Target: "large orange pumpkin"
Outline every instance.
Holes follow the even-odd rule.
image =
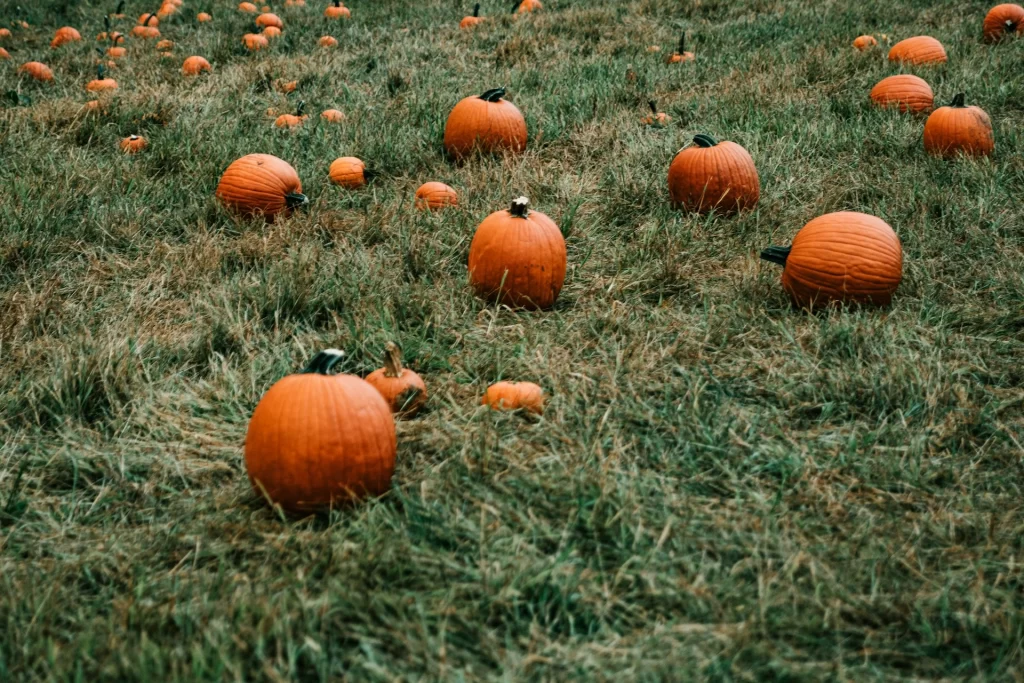
[[[872,88],[870,96],[874,103],[884,108],[896,107],[903,112],[929,112],[933,107],[933,91],[926,81],[916,76],[908,74],[888,76],[883,79]]]
[[[668,175],[669,193],[673,204],[686,210],[703,213],[713,209],[725,213],[733,213],[739,210],[753,207],[758,202],[760,192],[759,177],[753,160],[744,148],[736,143],[725,141],[720,143],[710,136],[701,134],[694,137],[694,145],[683,149],[675,157],[670,166]]]
[[[365,165],[363,161],[355,157],[342,157],[333,161],[329,168],[329,174],[330,180],[333,184],[350,189],[358,189],[366,184],[366,174]]]
[[[527,127],[523,115],[515,105],[504,99],[505,88],[487,90],[483,95],[464,98],[453,108],[446,122],[444,137],[444,146],[449,155],[457,159],[467,156],[476,148],[488,153],[503,150],[519,152],[526,148],[527,140]]]
[[[839,303],[888,305],[902,278],[902,249],[899,239],[889,225],[877,217],[857,212],[835,212],[813,219],[798,232],[790,247],[770,247],[762,252],[761,258],[784,266],[781,284],[799,308],[811,309]]]
[[[1024,33],[1024,8],[1017,4],[1008,3],[995,6],[987,14],[983,23],[983,35],[986,42],[996,42],[1009,35]]]
[[[961,93],[956,95],[949,106],[941,107],[933,112],[926,121],[923,136],[924,147],[929,153],[949,157],[962,153],[968,155],[988,155],[994,151],[994,135],[990,118],[981,108],[974,106],[965,106],[965,95]]]
[[[416,190],[414,203],[416,208],[421,209],[437,210],[457,205],[457,194],[455,190],[449,186],[443,183],[432,181],[423,184]]]
[[[543,389],[537,384],[530,382],[519,382],[501,381],[489,386],[481,400],[481,405],[486,405],[494,410],[522,410],[539,415],[543,413],[545,399]]]
[[[367,376],[366,381],[379,391],[394,413],[404,418],[410,418],[416,415],[427,400],[427,392],[425,384],[420,376],[411,370],[403,367],[400,347],[392,342],[388,342],[385,347],[384,367],[377,370]]]
[[[945,49],[939,41],[929,36],[916,36],[899,42],[892,47],[888,55],[889,61],[900,62],[917,65],[943,63],[947,61],[947,55]]]
[[[276,156],[264,154],[249,154],[231,163],[220,179],[215,195],[227,206],[246,216],[262,214],[272,220],[278,214],[306,205],[309,200],[302,193],[302,185],[297,173],[291,165]]]
[[[383,494],[388,490],[394,472],[397,442],[394,420],[389,406],[374,387],[356,376],[327,374],[344,354],[333,349],[319,353],[302,373],[287,376],[273,385],[257,404],[247,430],[244,452],[247,472],[255,493],[290,512],[300,513],[317,511]]]
[[[513,201],[510,209],[492,213],[478,226],[470,246],[468,263],[470,284],[478,296],[513,307],[544,309],[553,305],[563,287],[567,266],[567,253],[564,239],[557,225],[543,213],[529,210],[529,200],[524,196]]]
[[[42,63],[33,61],[25,63],[18,68],[18,73],[23,73],[38,81],[48,82],[53,81],[53,74],[50,68]]]

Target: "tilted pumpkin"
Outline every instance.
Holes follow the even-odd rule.
[[[249,154],[231,163],[221,177],[215,195],[227,206],[245,216],[263,215],[272,221],[278,213],[287,213],[308,203],[308,198],[302,194],[302,185],[297,173],[291,165],[276,156],[264,154]]]
[[[119,145],[122,152],[129,154],[134,154],[144,149],[148,143],[145,138],[137,135],[131,135],[121,140]]]
[[[86,90],[90,92],[102,92],[116,90],[118,86],[116,80],[106,77],[104,66],[101,64],[97,66],[97,78],[87,83]]]
[[[853,40],[853,46],[859,51],[866,51],[877,46],[877,41],[872,35],[862,35]]]
[[[901,74],[884,78],[871,89],[870,96],[871,100],[877,105],[884,108],[897,108],[901,111],[918,113],[931,111],[934,102],[932,89],[926,81],[914,75],[906,74]]]
[[[695,54],[692,52],[685,49],[686,36],[685,31],[681,36],[677,50],[666,58],[666,62],[670,64],[675,63],[689,62],[695,60]]]
[[[208,60],[201,56],[193,55],[184,60],[182,70],[185,75],[198,75],[204,72],[212,72],[212,68]]]
[[[529,200],[524,196],[512,201],[510,209],[492,213],[478,226],[470,246],[468,262],[469,281],[477,296],[512,307],[543,309],[551,307],[555,302],[563,286],[567,268],[567,253],[564,239],[557,225],[543,213],[529,210]]]
[[[936,109],[926,121],[923,136],[924,147],[928,153],[949,157],[960,154],[982,156],[991,154],[994,150],[994,135],[991,121],[987,113],[977,106],[965,106],[965,95],[961,93],[956,95],[950,105]]]
[[[899,42],[892,47],[888,55],[889,61],[919,65],[945,63],[947,59],[946,51],[939,41],[929,36],[916,36]]]
[[[494,410],[502,410],[509,411],[522,410],[539,415],[543,413],[545,400],[543,389],[537,384],[530,382],[518,382],[502,381],[493,384],[487,388],[481,400],[481,405],[485,405]]]
[[[364,186],[367,182],[365,165],[363,161],[355,157],[342,157],[333,161],[329,168],[329,177],[331,182],[336,185],[350,189],[357,189]]]
[[[502,151],[521,152],[527,145],[527,128],[525,119],[517,107],[505,99],[505,87],[485,91],[481,96],[466,97],[456,104],[448,116],[444,134],[444,146],[448,154],[456,159],[464,158],[477,149],[487,153]]]
[[[343,6],[340,0],[333,0],[333,5],[327,7],[324,12],[324,17],[331,19],[350,18],[350,10],[346,7]]]
[[[329,349],[318,354],[302,373],[287,376],[273,385],[258,402],[248,426],[245,442],[245,462],[248,476],[256,494],[292,513],[313,512],[381,495],[389,489],[395,466],[397,443],[394,419],[389,406],[373,386],[356,376],[328,374],[344,355],[340,351]]]
[[[460,22],[460,29],[466,29],[475,26],[483,22],[485,19],[479,16],[480,3],[476,3],[472,14],[464,17]]]
[[[669,195],[674,206],[693,212],[703,213],[713,210],[727,214],[754,207],[759,199],[760,190],[759,177],[754,163],[748,152],[741,146],[730,141],[718,142],[708,135],[700,134],[693,138],[694,144],[680,151],[671,162],[668,175]]]
[[[1024,33],[1024,7],[1016,4],[1007,3],[994,6],[987,14],[983,23],[983,36],[986,42],[997,42],[1008,36]]]
[[[18,69],[18,73],[23,73],[38,81],[45,82],[53,81],[53,74],[51,70],[46,64],[34,61],[23,63]]]
[[[423,184],[416,190],[414,204],[417,209],[426,210],[439,210],[451,206],[457,206],[458,202],[456,190],[446,184],[439,182],[431,181]]]
[[[761,258],[783,266],[782,285],[797,306],[806,309],[813,309],[835,304],[867,304],[887,307],[902,278],[902,249],[899,239],[889,225],[877,217],[857,212],[835,212],[813,219],[798,232],[790,247],[769,247],[761,253]]]
[[[366,379],[381,395],[390,407],[393,413],[403,418],[411,418],[418,413],[427,400],[427,389],[421,377],[413,371],[403,367],[400,347],[393,342],[388,342],[385,347],[384,367],[372,372]]]

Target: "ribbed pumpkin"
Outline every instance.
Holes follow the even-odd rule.
[[[877,41],[872,35],[862,35],[853,40],[853,46],[859,51],[865,51],[877,46]]]
[[[340,111],[336,109],[326,109],[321,114],[321,118],[326,121],[333,123],[342,123],[345,119],[345,115]]]
[[[451,206],[456,206],[458,203],[456,190],[441,182],[430,181],[423,184],[416,190],[414,203],[416,208],[423,210],[427,209],[432,210],[439,210]]]
[[[356,376],[327,374],[343,355],[340,351],[328,350],[317,355],[302,373],[287,376],[273,385],[257,404],[248,427],[244,448],[247,473],[256,494],[292,513],[313,512],[383,494],[388,490],[394,472],[397,442],[394,420],[390,408],[375,388]]]
[[[305,205],[308,200],[302,193],[302,185],[297,173],[291,165],[277,157],[265,154],[249,154],[231,163],[221,177],[215,195],[228,207],[246,216],[262,214],[272,220],[276,215]]]
[[[74,27],[65,26],[57,30],[51,42],[51,48],[57,48],[67,43],[81,40],[81,35]]]
[[[902,249],[899,239],[889,225],[877,217],[857,212],[835,212],[813,219],[798,232],[790,247],[770,247],[762,252],[761,258],[784,266],[781,284],[799,308],[812,309],[838,303],[888,305],[902,278]]]
[[[476,2],[472,15],[466,16],[460,21],[460,28],[465,29],[470,28],[484,21],[484,18],[480,17],[479,14],[480,4]]]
[[[404,418],[410,418],[416,415],[427,400],[427,389],[421,377],[416,373],[403,367],[400,347],[392,342],[388,342],[385,347],[384,367],[377,370],[367,376],[366,381],[377,390],[388,404],[394,414]]]
[[[144,149],[148,143],[146,139],[137,135],[131,135],[121,140],[119,144],[121,151],[127,154],[134,154]]]
[[[519,152],[526,148],[527,140],[527,127],[523,115],[515,105],[504,99],[505,88],[487,90],[483,95],[464,98],[453,108],[446,122],[444,137],[444,146],[449,155],[456,159],[464,158],[476,149],[489,153],[505,150]]]
[[[710,136],[701,134],[694,137],[694,145],[683,149],[674,158],[669,168],[668,179],[670,199],[675,206],[689,211],[704,213],[713,209],[726,214],[753,207],[758,202],[760,192],[759,177],[753,160],[743,147],[735,143],[727,141],[720,143]]]
[[[324,12],[324,17],[332,19],[350,18],[350,13],[349,9],[343,6],[339,0],[333,0],[333,5],[326,8]]]
[[[946,51],[939,41],[929,36],[917,36],[900,41],[891,48],[888,57],[889,61],[918,65],[943,63],[947,61]]]
[[[903,112],[909,111],[914,113],[927,112],[933,108],[933,91],[926,81],[916,76],[907,74],[901,74],[887,77],[883,79],[872,88],[870,96],[874,103],[884,108],[894,107]]]
[[[961,93],[956,95],[950,105],[936,109],[926,121],[923,136],[924,147],[928,153],[949,157],[962,153],[968,155],[988,155],[994,151],[994,136],[991,121],[986,112],[975,106],[965,106],[965,95]]]
[[[996,42],[1014,34],[1024,33],[1024,8],[1017,4],[1008,3],[995,6],[987,14],[983,23],[983,35],[986,42]]]
[[[543,389],[537,384],[530,382],[517,382],[501,381],[489,386],[481,400],[481,405],[488,405],[491,409],[512,411],[521,409],[525,411],[539,415],[543,413],[545,399]]]
[[[279,29],[283,29],[283,22],[276,14],[270,13],[263,13],[258,16],[255,21],[256,25],[263,28],[270,27],[275,27]]]
[[[358,189],[366,184],[365,165],[363,161],[355,157],[342,157],[333,161],[329,168],[329,176],[332,183],[339,186],[351,189]]]
[[[190,56],[184,61],[182,69],[184,74],[189,75],[197,75],[206,72],[211,72],[212,68],[209,62],[202,56]]]
[[[39,62],[33,61],[22,64],[18,69],[18,73],[23,73],[38,81],[47,82],[53,81],[53,74],[49,67]]]
[[[101,64],[97,66],[97,78],[87,83],[86,90],[90,92],[102,92],[116,90],[118,86],[117,81],[111,78],[105,77],[105,67]]]
[[[468,264],[470,284],[478,296],[513,307],[544,309],[553,305],[563,287],[567,266],[567,253],[564,239],[557,225],[543,213],[529,210],[529,200],[524,196],[513,201],[510,209],[492,213],[478,226],[470,246]]]

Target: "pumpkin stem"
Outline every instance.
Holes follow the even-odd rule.
[[[296,115],[300,117],[302,116],[305,106],[305,102],[302,100],[300,100],[297,105],[296,110]]]
[[[333,368],[338,363],[345,357],[344,351],[331,348],[319,352],[308,364],[301,374],[316,374],[327,375]]]
[[[1015,32],[1017,24],[1011,19],[1007,19],[1004,23],[1005,30],[1008,32]]]
[[[97,77],[100,81],[104,79],[104,67],[102,63],[97,65]],[[100,52],[101,56],[104,53]]]
[[[294,192],[285,195],[286,205],[289,209],[294,209],[303,207],[307,205],[309,200],[307,196],[303,194]]]
[[[719,144],[717,140],[709,135],[705,134],[698,134],[693,138],[693,142],[700,147],[705,148],[713,147]]]
[[[654,115],[657,115],[658,111],[657,110],[657,104],[655,100],[649,100],[648,103],[649,107],[651,111]]]
[[[476,3],[474,7],[474,8],[472,16],[474,17],[478,17],[479,15],[480,3]]]
[[[124,10],[125,4],[125,0],[120,0],[116,7],[115,14],[122,14]]]
[[[511,12],[513,14],[515,14],[520,4],[520,0],[515,0],[512,7]]]
[[[150,13],[146,18],[144,22],[143,23],[144,26],[148,26],[152,20],[152,19],[156,18],[156,14]]]
[[[513,199],[510,210],[510,214],[515,217],[523,218],[527,218],[529,211],[528,207],[529,205],[529,199],[524,196]]]
[[[678,54],[683,55],[685,52],[685,41],[686,35],[685,30],[681,35],[678,50]]]
[[[955,95],[950,105],[952,107],[957,108],[961,108],[965,106],[965,93],[959,93]]]
[[[105,30],[109,35],[110,29],[110,20],[109,16],[104,16],[104,22]]]
[[[498,88],[489,90],[480,95],[480,99],[489,102],[496,102],[503,98],[506,93],[505,87]]]
[[[792,247],[786,247],[770,246],[761,252],[760,257],[762,259],[785,267],[789,255]]]
[[[341,5],[340,0],[334,0],[334,7],[339,8]]]
[[[398,378],[402,376],[403,370],[401,348],[393,342],[388,341],[385,346],[384,373],[385,377],[394,378]]]

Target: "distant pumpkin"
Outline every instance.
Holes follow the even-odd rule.
[[[158,16],[154,13],[147,13],[139,16],[137,24],[139,26],[149,26],[158,27],[160,21]]]
[[[268,39],[264,36],[260,34],[254,34],[250,33],[243,36],[243,43],[249,51],[257,51],[268,47],[269,45]]]
[[[343,6],[340,0],[333,0],[333,5],[326,8],[324,12],[324,16],[330,19],[350,18],[350,13],[349,9]]]
[[[884,108],[894,107],[903,112],[911,112],[918,113],[931,111],[933,107],[933,91],[926,81],[916,76],[908,74],[901,74],[886,77],[873,87],[870,93],[871,100],[877,105]]]
[[[517,107],[504,98],[505,88],[487,90],[482,95],[467,97],[458,102],[450,113],[446,123],[444,135],[444,146],[450,156],[459,159],[467,156],[477,149],[489,153],[501,151],[521,152],[527,145],[527,128],[525,119]]]
[[[483,22],[485,19],[479,16],[480,3],[476,3],[472,14],[464,17],[460,22],[460,29],[466,29],[475,26]]]
[[[156,45],[156,49],[159,51],[168,51],[174,48],[175,44],[174,42],[170,40],[165,39],[160,41]]]
[[[336,185],[350,189],[357,189],[364,186],[367,180],[364,162],[356,157],[341,157],[332,162],[329,168],[329,177],[331,182]]]
[[[86,90],[90,92],[104,92],[116,90],[118,86],[116,80],[105,76],[105,71],[104,67],[101,63],[97,68],[97,78],[90,81],[86,86]]]
[[[45,82],[53,81],[53,74],[50,68],[42,63],[34,61],[22,64],[19,68],[17,72],[25,74],[38,81]]]
[[[438,210],[453,206],[457,206],[458,200],[456,191],[451,187],[446,184],[439,182],[432,181],[422,184],[416,191],[414,204],[417,209],[426,210]]]
[[[211,14],[207,12],[201,12],[197,14],[197,23],[204,23],[209,22],[213,20],[213,18]]]
[[[866,51],[877,46],[877,41],[872,35],[862,35],[853,40],[853,46],[859,51]]]
[[[515,8],[515,13],[530,13],[542,9],[543,6],[540,0],[521,0]]]
[[[388,404],[394,414],[407,419],[415,416],[421,409],[427,399],[427,390],[424,381],[417,373],[403,367],[401,349],[393,342],[386,342],[384,366],[366,377],[366,381],[377,390]]]
[[[694,144],[680,151],[671,162],[668,175],[669,195],[673,204],[688,211],[705,213],[713,209],[719,212],[728,214],[754,207],[759,200],[760,188],[758,172],[752,158],[742,146],[729,141],[719,142],[710,136],[701,134],[693,138]]]
[[[249,2],[241,2],[238,6],[238,10],[247,13],[256,13],[259,11],[257,7],[253,3]]]
[[[278,214],[287,213],[308,203],[307,197],[302,194],[302,185],[297,173],[291,165],[276,156],[264,154],[249,154],[231,163],[221,177],[216,192],[217,198],[231,209],[245,216],[263,215],[272,221]]]
[[[198,75],[204,72],[212,72],[212,68],[209,62],[202,56],[189,56],[183,63],[182,70],[185,75]]]
[[[275,27],[279,29],[283,29],[283,22],[276,14],[270,13],[262,13],[255,20],[256,25],[263,28],[270,27]]]
[[[987,14],[983,23],[983,36],[986,42],[996,42],[1014,34],[1024,34],[1024,7],[1016,4],[1008,3],[995,6]]]
[[[145,138],[137,135],[131,135],[121,140],[120,145],[120,149],[127,154],[134,154],[144,149],[148,144]]]
[[[269,26],[264,28],[261,33],[269,39],[279,37],[282,33],[281,29],[274,26]]]
[[[646,116],[642,121],[645,125],[660,127],[667,125],[671,121],[671,117],[663,112],[659,112],[655,100],[649,100],[648,105],[651,113]]]
[[[514,411],[519,410],[539,415],[543,413],[545,400],[543,389],[537,384],[530,382],[516,382],[502,381],[489,386],[481,400],[481,405],[485,405],[494,410]]]
[[[986,112],[975,106],[965,106],[965,95],[961,93],[956,95],[950,105],[936,109],[926,121],[923,136],[924,147],[930,154],[951,157],[961,154],[979,156],[990,155],[994,150],[994,135],[991,120]]]
[[[328,48],[332,48],[337,46],[338,42],[333,36],[326,35],[319,38],[318,43],[320,47]]]
[[[345,119],[345,115],[340,111],[336,109],[326,109],[321,114],[321,118],[326,121],[333,123],[342,123]]]
[[[10,56],[6,49],[2,48],[0,48],[0,60],[9,60]]]
[[[297,106],[295,114],[284,114],[277,117],[274,125],[279,128],[293,128],[302,125],[309,117],[303,113],[305,104],[300,101]]]
[[[0,40],[8,39],[12,37],[12,34],[10,30],[6,28],[0,28]]]
[[[946,51],[939,41],[929,36],[916,36],[896,43],[890,50],[888,57],[889,61],[906,63],[914,65],[919,65],[945,63],[947,59]]]
[[[672,53],[665,61],[670,64],[675,63],[682,63],[695,60],[695,55],[692,51],[687,51],[685,43],[686,36],[685,31],[681,36],[677,50]]]
[[[51,43],[51,48],[57,48],[65,44],[72,42],[81,41],[81,34],[73,27],[66,26],[57,30]]]

